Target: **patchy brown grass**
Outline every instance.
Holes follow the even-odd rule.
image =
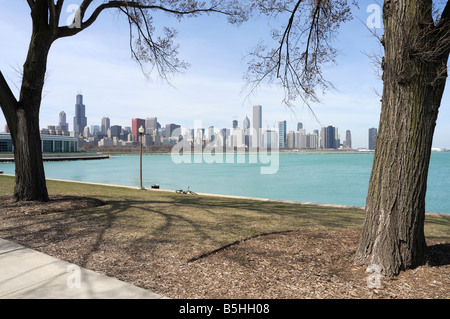
[[[428,264],[402,273],[394,279],[382,279],[380,288],[368,288],[369,275],[364,267],[356,266],[353,262],[363,216],[361,210],[213,197],[185,195],[158,191],[140,191],[124,188],[98,186],[74,183],[48,182],[49,192],[53,194],[50,202],[13,203],[10,195],[1,190],[9,190],[13,180],[5,176],[0,176],[0,229],[0,237],[29,247],[53,256],[134,284],[172,298],[392,298],[449,298],[450,291],[450,217],[427,214],[426,227],[430,257]]]

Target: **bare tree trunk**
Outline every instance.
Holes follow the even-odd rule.
[[[432,41],[432,33],[426,33],[434,27],[431,15],[431,1],[426,0],[414,1],[401,0],[397,1],[385,1],[383,14],[385,29],[384,41],[385,55],[383,62],[383,78],[384,86],[378,136],[366,205],[366,215],[360,243],[355,260],[360,264],[377,264],[383,269],[383,273],[388,276],[397,275],[400,271],[423,265],[426,261],[426,246],[424,233],[425,203],[428,169],[435,126],[447,75],[446,69],[448,53],[440,56],[426,57],[425,50]]]
[[[15,200],[34,200],[47,201],[48,197],[42,157],[41,142],[39,130],[39,117],[35,113],[37,108],[33,107],[28,107],[28,109],[18,109],[16,112],[16,127],[11,132],[14,147],[15,167],[15,179],[14,196]]]
[[[15,200],[33,200],[48,201],[48,194],[47,190],[43,163],[39,124],[39,113],[46,70],[47,60],[48,53],[52,42],[52,34],[46,29],[45,24],[38,26],[35,22],[26,61],[24,65],[22,83],[19,101],[12,107],[7,107],[7,112],[4,112],[9,126],[14,147],[15,165],[15,180],[14,196]]]

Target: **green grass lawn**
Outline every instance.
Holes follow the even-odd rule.
[[[48,180],[47,184],[49,195],[73,195],[94,197],[106,201],[106,205],[82,210],[66,212],[64,216],[76,218],[78,222],[70,223],[73,232],[82,231],[83,227],[108,227],[110,233],[124,241],[148,241],[167,242],[194,248],[199,254],[204,253],[245,238],[267,233],[303,229],[335,229],[360,230],[365,215],[362,209],[354,208],[340,208],[316,205],[296,204],[272,201],[265,201],[198,195],[184,195],[158,190],[140,190],[128,188],[70,182],[52,181]],[[435,240],[450,242],[450,217],[427,215],[425,229],[427,238]],[[11,195],[13,191],[14,177],[0,175],[0,195]],[[53,218],[51,214],[39,218]]]

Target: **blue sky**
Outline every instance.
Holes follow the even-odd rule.
[[[293,110],[287,108],[282,104],[283,92],[279,87],[261,86],[255,95],[248,96],[242,92],[244,85],[243,75],[247,67],[244,55],[260,41],[269,37],[271,26],[278,22],[261,18],[250,21],[238,27],[228,24],[223,17],[212,16],[184,20],[180,22],[159,14],[156,19],[157,28],[166,25],[175,27],[178,31],[177,41],[180,45],[180,57],[191,65],[184,74],[173,75],[170,85],[164,83],[154,74],[151,81],[146,80],[139,67],[130,57],[127,22],[115,12],[104,12],[94,25],[74,37],[57,40],[51,48],[48,61],[48,73],[41,107],[40,126],[57,125],[59,111],[66,111],[69,128],[73,128],[75,97],[78,92],[83,93],[88,125],[100,125],[102,117],[109,117],[112,125],[131,126],[131,119],[137,117],[143,118],[156,116],[161,124],[174,123],[193,128],[195,121],[201,121],[204,127],[230,128],[233,119],[237,119],[240,126],[246,115],[251,119],[253,105],[260,104],[263,110],[263,127],[272,127],[280,120],[287,120],[288,130],[296,130],[296,122],[302,122],[307,133],[320,128],[321,124],[337,126],[343,141],[346,129],[352,132],[353,147],[367,147],[368,128],[378,126],[380,107],[380,96],[374,91],[382,92],[382,82],[376,76],[370,60],[363,52],[380,52],[380,46],[363,24],[371,13],[365,9],[376,1],[360,1],[360,10],[355,13],[356,19],[343,25],[336,41],[336,46],[340,51],[336,64],[325,69],[325,76],[337,88],[321,97],[321,103],[311,104],[320,121],[319,125],[301,103]],[[17,96],[21,78],[14,69],[20,69],[25,60],[31,29],[29,10],[25,0],[0,0],[0,68]],[[441,106],[433,147],[450,148],[450,95],[447,87]],[[0,119],[0,132],[6,123],[2,113]],[[72,14],[63,10],[62,22]],[[68,0],[66,5],[80,2]]]

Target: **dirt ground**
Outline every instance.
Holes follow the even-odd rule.
[[[314,299],[342,299],[357,298],[450,299],[450,243],[427,242],[429,249],[429,261],[427,265],[403,272],[398,276],[392,279],[379,276],[376,271],[368,273],[365,267],[354,265],[353,260],[359,237],[358,232],[345,230],[302,230],[265,235],[241,241],[200,258],[195,247],[163,241],[151,240],[130,243],[115,240],[114,228],[108,236],[94,231],[86,231],[89,226],[81,225],[74,236],[73,228],[63,227],[67,221],[63,211],[101,205],[101,201],[89,198],[65,197],[53,197],[49,203],[14,203],[4,195],[0,200],[0,237],[29,247],[50,255],[153,291],[171,298],[215,298]]]

